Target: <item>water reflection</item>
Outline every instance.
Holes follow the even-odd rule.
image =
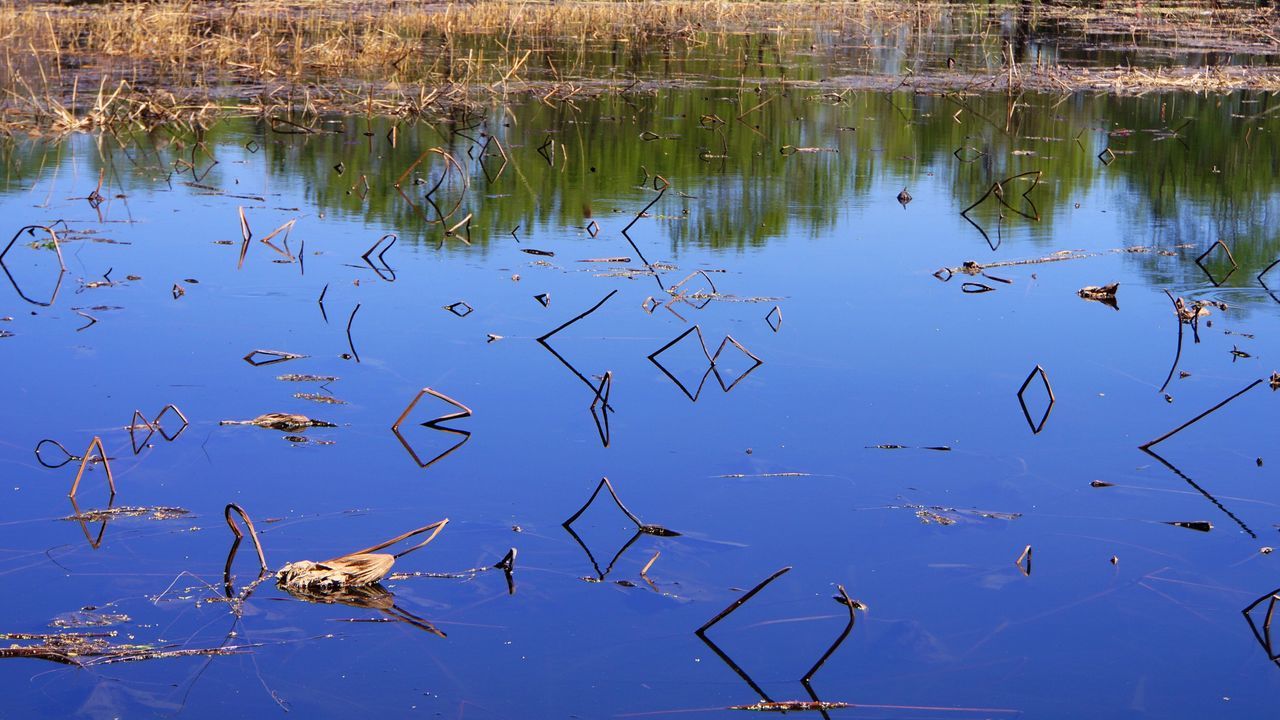
[[[529,233],[560,226],[595,227],[608,236],[653,201],[658,230],[631,244],[639,255],[663,257],[684,246],[741,249],[798,233],[815,234],[833,226],[846,204],[886,178],[904,177],[941,184],[951,203],[994,250],[1010,231],[1045,241],[1072,207],[1093,192],[1131,196],[1123,211],[1134,226],[1146,226],[1166,245],[1225,243],[1242,271],[1221,279],[1230,287],[1245,287],[1280,254],[1270,221],[1278,208],[1272,192],[1280,165],[1267,159],[1273,98],[1263,93],[1240,92],[1224,96],[1156,94],[1135,98],[1075,95],[972,96],[850,92],[833,99],[795,89],[748,92],[711,88],[657,93],[609,93],[554,107],[532,102],[520,108],[520,123],[510,123],[502,109],[480,115],[463,113],[433,124],[331,118],[313,135],[282,135],[251,119],[221,122],[192,138],[163,133],[134,133],[90,158],[90,173],[105,172],[110,186],[167,187],[197,149],[212,162],[195,175],[212,195],[235,193],[231,169],[251,157],[244,145],[258,145],[270,187],[301,191],[317,212],[397,229],[407,242],[431,242],[462,253],[456,223],[469,215],[464,239],[481,248],[509,237],[515,227]],[[82,139],[59,144],[21,143],[6,152],[10,193],[26,182],[22,169],[46,167]],[[677,195],[660,203],[637,188],[646,174],[657,171],[680,182]],[[396,145],[349,143],[350,132],[367,125],[377,139],[395,131]],[[778,148],[809,143],[819,137],[836,152],[784,156]],[[1156,258],[1138,258],[1157,286],[1177,281]],[[734,117],[749,109],[751,124],[731,123],[709,129],[701,121],[709,114]],[[553,138],[562,164],[553,166],[534,151]],[[1020,176],[1033,179],[1012,202],[1003,187]],[[350,177],[357,170],[377,192],[353,192]],[[379,251],[374,272],[391,280],[395,273]],[[1096,158],[1103,150],[1115,154],[1109,163]],[[714,143],[717,159],[705,154]],[[999,203],[982,204],[993,193]]]
[[[270,710],[278,695],[308,713],[337,714],[349,680],[370,709],[397,716],[413,705],[449,716],[617,716],[680,710],[718,717],[748,700],[770,703],[785,667],[808,667],[801,700],[758,709],[835,712],[839,701],[883,700],[876,712],[933,715],[992,705],[1047,716],[1135,706],[1163,716],[1213,717],[1228,690],[1241,717],[1263,713],[1279,679],[1267,661],[1231,662],[1255,639],[1224,622],[1268,583],[1264,546],[1275,511],[1269,394],[1258,389],[1184,434],[1166,458],[1135,446],[1270,371],[1279,335],[1263,279],[1280,249],[1268,226],[1277,187],[1268,97],[1252,94],[1140,98],[842,93],[748,86],[586,94],[566,104],[524,98],[429,125],[360,118],[293,118],[323,132],[295,134],[283,123],[237,118],[194,132],[10,143],[1,203],[16,225],[54,220],[69,278],[51,306],[33,305],[7,287],[4,344],[12,390],[0,412],[12,436],[0,454],[12,474],[0,552],[8,578],[45,591],[6,595],[6,616],[24,632],[62,610],[127,597],[133,615],[119,630],[219,644],[228,601],[262,639],[203,669],[188,709],[235,714],[230,687],[272,685],[247,711]],[[363,538],[449,514],[459,528],[433,546],[433,566],[504,569],[507,584],[470,582],[478,572],[390,574],[382,585],[321,595],[272,587],[265,557],[239,582],[216,516],[230,500],[254,508],[276,554],[334,556]],[[148,526],[135,517],[72,511],[84,534],[49,521],[74,467],[109,457],[129,502],[189,506],[199,520]],[[740,612],[762,614],[748,647],[704,643],[688,631],[745,593],[734,582],[785,563],[796,570]],[[60,710],[89,693],[75,678],[38,694],[16,660],[0,681],[29,713]],[[324,442],[224,428],[226,418],[306,419],[324,402]],[[843,597],[837,632],[824,592],[818,610],[781,611],[836,575],[876,610],[856,619]],[[22,234],[3,261],[15,272],[57,270],[56,253]],[[173,664],[134,664],[121,687],[174,686]],[[1023,574],[1010,560],[1034,546],[1036,574]],[[349,606],[373,611],[377,629],[341,616]],[[300,381],[319,383],[333,394],[293,393]],[[1263,640],[1268,599],[1252,608]],[[629,506],[682,531],[644,523]],[[100,318],[85,333],[76,308]],[[102,176],[97,209],[84,200]]]

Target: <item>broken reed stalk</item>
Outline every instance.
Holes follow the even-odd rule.
[[[100,437],[95,435],[82,458],[80,466],[69,493],[69,497],[74,499],[77,493],[79,484],[87,466],[91,461],[93,451],[96,446],[106,471],[111,499],[116,495],[116,489],[108,457]]]
[[[801,683],[807,685],[830,657],[842,644],[853,630],[855,623],[858,604],[849,597],[843,585],[837,583],[837,587],[840,597],[836,599],[849,609],[849,617],[848,622],[844,629],[834,642],[801,679]]]
[[[239,255],[237,269],[242,268],[244,263],[252,236],[250,228],[244,210],[244,206],[239,206],[238,211],[240,224],[242,235],[242,243]]]
[[[594,398],[589,407],[593,410],[602,402],[607,409],[611,392],[613,375],[612,371],[607,371],[601,378],[600,386],[596,389]]]
[[[1256,539],[1258,535],[1220,501],[1195,481],[1148,446],[1140,450],[1155,459],[1198,492],[1231,519],[1247,534],[1252,538]]]
[[[360,555],[373,553],[424,533],[430,532],[427,538],[416,545],[398,553],[392,554],[392,557],[398,559],[429,544],[444,528],[450,520],[446,518],[405,533],[379,544],[348,554],[348,555]]]
[[[55,230],[51,226],[35,225],[28,225],[19,229],[0,253],[0,264],[2,264],[4,257],[24,232],[33,236],[36,230],[42,230],[49,234],[54,249],[59,261],[60,269],[65,272],[67,270],[60,247],[58,236]]]
[[[719,293],[714,282],[706,272],[702,270],[697,270],[690,274],[667,290],[670,294],[675,295],[682,286],[691,279],[700,274],[708,282],[711,287],[712,293]]]
[[[685,337],[691,333],[696,333],[702,350],[708,362],[714,365],[711,354],[707,347],[699,325],[695,325],[691,327],[661,347],[650,354],[648,358],[651,362],[656,362],[655,358],[659,355],[679,342]]]
[[[130,434],[131,446],[135,455],[139,454],[155,431],[154,426],[142,416],[139,410],[135,409],[131,418],[128,429]],[[148,433],[141,443],[136,442],[135,431],[140,427],[148,429]],[[141,421],[141,426],[138,425],[138,421]]]
[[[740,597],[736,599],[727,607],[696,630],[695,635],[704,636],[706,631],[735,611],[776,579],[791,570],[792,566],[785,566],[772,574]]]
[[[377,240],[361,257],[367,263],[372,264],[369,257],[384,241],[390,238],[390,242],[384,247],[380,251],[377,256],[378,260],[386,264],[384,257],[385,253],[397,242],[398,236],[394,233],[387,233]]]
[[[650,559],[643,567],[639,573],[641,577],[647,579],[647,574],[661,554],[661,551],[655,551],[654,555]]]
[[[602,477],[602,479],[584,505],[561,525],[568,527],[584,513],[593,502],[602,488],[607,489],[616,504],[622,511],[637,527],[641,528],[646,527],[639,518],[626,508],[616,493],[607,477]]]
[[[263,573],[270,572],[259,537],[253,522],[246,512],[238,504],[228,503],[224,510],[224,518],[236,539],[237,544],[242,539],[244,535],[232,516],[233,512],[238,515],[246,525],[260,562],[260,568]]]
[[[593,395],[598,395],[600,389],[576,368],[566,360],[547,342],[551,337],[573,324],[593,313],[618,292],[616,288],[607,294],[592,307],[558,326],[535,340],[541,345],[566,367],[584,384],[592,391]],[[613,411],[606,396],[603,407],[606,412]]]
[[[512,546],[507,553],[498,563],[493,566],[496,569],[501,569],[504,574],[504,578],[507,584],[509,595],[514,595],[515,591],[514,572],[517,549]]]
[[[537,338],[537,341],[544,344],[550,338],[562,330],[593,313],[618,292],[616,288],[607,294],[599,301],[590,308],[558,326],[552,330]]]
[[[1280,588],[1263,595],[1242,610],[1244,616],[1256,638],[1270,659],[1274,661],[1280,660],[1280,654],[1275,652],[1270,631],[1276,605],[1280,600]],[[1252,613],[1262,602],[1267,602],[1268,606],[1261,632],[1255,622]]]
[[[1186,422],[1161,436],[1144,444],[1139,446],[1139,449],[1147,450],[1164,441],[1226,405],[1263,382],[1263,379],[1257,379],[1241,390],[1237,392]]]
[[[349,347],[354,358],[359,364],[360,360],[358,353],[355,349],[351,333],[352,324],[355,316],[362,304],[357,303],[350,316],[346,328],[346,333],[349,343]]]
[[[1178,335],[1177,348],[1174,360],[1166,379],[1158,391],[1162,393],[1166,389],[1172,378],[1179,362],[1183,343],[1183,329],[1182,312],[1177,301],[1169,290],[1165,289],[1164,291],[1171,301],[1175,311],[1175,318],[1178,328]]]
[[[400,426],[424,395],[430,395],[454,406],[459,408],[460,412],[443,415],[426,422],[422,425],[433,427],[447,421],[469,417],[473,414],[469,407],[454,399],[429,387],[424,387],[419,391],[392,425],[392,430],[397,431]]]
[[[295,224],[297,220],[293,219],[278,227],[260,240],[260,242],[266,245],[284,257],[291,261],[295,259],[291,252],[287,251],[287,242],[292,228]],[[270,242],[273,238],[282,232],[285,233],[282,243],[286,249],[281,249]]]
[[[167,441],[171,442],[181,435],[190,424],[184,413],[175,405],[171,403],[163,407],[162,409],[150,423]],[[161,420],[169,411],[173,411],[183,423],[176,433],[170,435],[163,426]]]
[[[651,271],[660,288],[665,288],[659,275],[652,270],[653,266],[647,259],[630,236],[628,231],[651,208],[662,199],[670,185],[669,181],[659,175],[654,175],[653,187],[658,191],[658,195],[648,204],[622,229],[621,233],[647,268]],[[662,179],[662,188],[658,188],[658,179]]]

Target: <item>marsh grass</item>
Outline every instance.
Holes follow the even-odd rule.
[[[1280,81],[1248,72],[1112,73],[1102,76],[1019,65],[1008,44],[1009,26],[1050,27],[1116,46],[1145,43],[1163,48],[1215,49],[1253,54],[1268,54],[1280,46],[1274,12],[1249,6],[1222,7],[1199,0],[1138,7],[1116,2],[1101,9],[1060,5],[860,2],[750,2],[735,0],[573,0],[569,2],[372,2],[368,0],[283,0],[227,4],[202,0],[169,0],[68,5],[0,0],[0,50],[5,73],[0,80],[0,127],[10,132],[40,130],[66,132],[175,123],[198,125],[227,112],[286,117],[340,111],[407,117],[433,116],[539,85],[538,93],[565,99],[593,81],[627,85],[615,65],[601,66],[601,50],[616,56],[656,51],[666,56],[697,53],[722,58],[729,74],[749,62],[745,48],[752,43],[781,67],[785,58],[819,47],[876,49],[895,36],[911,35],[918,49],[961,36],[978,43],[991,78],[1008,88],[1025,85],[1134,91],[1171,88],[1215,91],[1240,87],[1280,87]],[[941,86],[968,86],[972,77],[953,77]]]

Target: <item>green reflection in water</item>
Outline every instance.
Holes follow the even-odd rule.
[[[892,203],[894,194],[870,196],[884,184],[934,188],[930,211],[958,213],[1003,178],[1031,171],[1043,173],[1026,206],[1018,195],[1030,184],[1014,180],[1005,200],[1037,221],[1027,221],[991,199],[970,213],[996,243],[999,235],[1021,231],[1046,248],[1053,247],[1055,222],[1094,192],[1116,195],[1136,235],[1116,239],[1112,246],[1189,244],[1200,250],[1223,238],[1241,267],[1225,284],[1243,287],[1280,253],[1280,244],[1272,230],[1280,162],[1274,141],[1274,99],[1259,92],[1207,97],[1173,92],[1125,99],[1098,95],[939,95],[704,88],[604,94],[551,105],[526,97],[479,114],[460,113],[435,123],[395,124],[391,120],[350,117],[319,120],[315,135],[280,135],[258,120],[229,119],[197,134],[177,135],[164,131],[53,143],[13,140],[3,147],[6,192],[14,192],[63,163],[74,147],[86,146],[93,175],[105,168],[108,189],[190,182],[240,195],[264,191],[232,185],[236,162],[254,152],[265,155],[264,188],[301,190],[312,211],[361,220],[375,233],[395,231],[407,242],[441,243],[444,231],[423,196],[447,166],[437,147],[457,158],[466,174],[450,173],[435,199],[441,208],[459,207],[445,225],[471,214],[471,250],[452,238],[445,245],[456,252],[480,251],[491,242],[510,241],[510,232],[581,232],[594,219],[610,241],[600,255],[614,255],[626,247],[616,234],[655,194],[645,172],[670,179],[673,189],[653,211],[661,249],[650,261],[678,253],[683,245],[741,250],[785,236],[811,236],[832,226],[839,213],[866,203]],[[1173,266],[1140,256],[1157,286],[1198,275],[1194,264]],[[396,192],[395,183],[420,156],[425,157],[401,187],[417,209]],[[971,253],[986,253],[977,230],[961,223],[959,231],[972,235]],[[505,164],[495,143],[480,151],[492,132],[511,161]],[[818,150],[784,154],[784,146]]]

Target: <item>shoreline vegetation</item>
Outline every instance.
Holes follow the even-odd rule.
[[[172,125],[197,127],[230,114],[263,117],[281,132],[310,133],[318,117],[338,113],[426,120],[516,97],[571,104],[575,97],[693,86],[794,89],[827,96],[858,90],[940,94],[1101,91],[1110,93],[1280,91],[1280,15],[1271,7],[1192,0],[1136,6],[1126,2],[911,3],[684,0],[529,2],[406,2],[402,0],[291,0],[225,4],[208,0],[94,3],[0,1],[0,46],[5,70],[0,85],[0,135],[40,135]],[[720,72],[705,72],[711,59]]]

